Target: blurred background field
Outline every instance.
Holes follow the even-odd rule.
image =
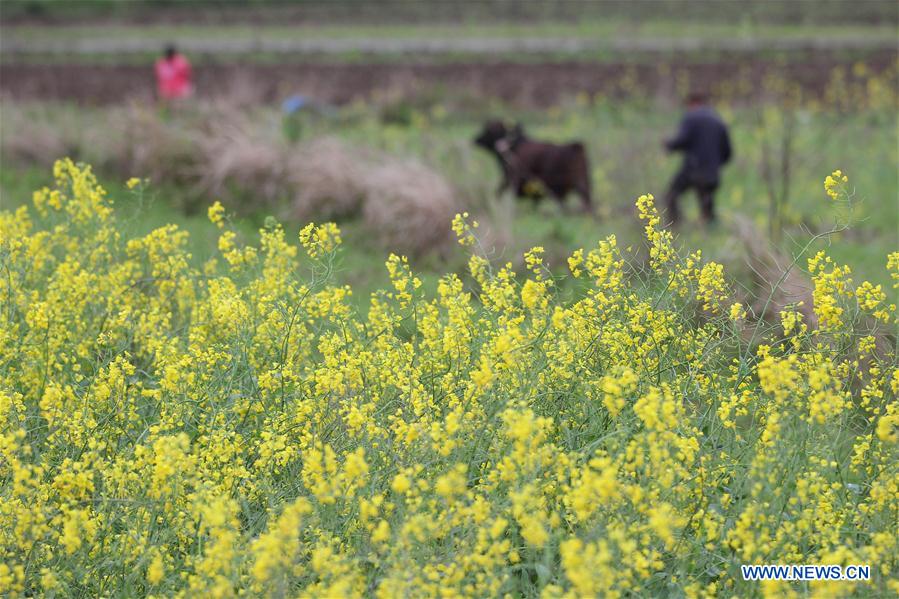
[[[621,246],[637,245],[641,230],[633,210],[633,199],[646,192],[662,196],[680,160],[663,152],[661,142],[677,125],[684,95],[695,88],[711,92],[733,135],[736,159],[725,171],[718,202],[721,225],[711,230],[700,228],[693,197],[682,198],[687,215],[678,242],[720,261],[749,289],[753,275],[746,244],[759,243],[790,256],[837,222],[851,228],[822,240],[837,261],[852,264],[856,279],[886,284],[885,255],[899,248],[899,185],[897,137],[897,4],[877,1],[619,2],[250,2],[241,7],[225,2],[46,2],[34,0],[0,4],[0,159],[0,207],[7,209],[29,202],[31,191],[49,183],[52,160],[64,155],[93,164],[118,204],[125,226],[138,233],[174,221],[191,232],[193,254],[199,262],[216,252],[217,229],[206,220],[206,206],[221,199],[248,243],[270,215],[280,219],[293,234],[308,220],[337,219],[346,239],[340,278],[354,285],[360,300],[386,280],[382,264],[391,250],[410,254],[428,286],[446,270],[464,272],[463,256],[450,243],[449,218],[465,209],[481,221],[483,240],[496,258],[519,264],[524,249],[544,245],[549,262],[562,272],[569,252],[615,233]],[[547,200],[537,205],[494,195],[500,177],[494,160],[471,143],[481,124],[492,116],[522,122],[531,136],[552,141],[584,140],[590,156],[598,219],[591,219]],[[153,98],[152,62],[165,42],[175,42],[195,64],[197,96],[175,110],[162,109]],[[855,195],[851,206],[833,203],[823,191],[823,178],[837,167],[848,173]],[[281,102],[297,93],[315,103],[287,116]],[[137,190],[126,190],[120,182],[135,175],[150,181]]]

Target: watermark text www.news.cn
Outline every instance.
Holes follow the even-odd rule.
[[[866,581],[870,579],[870,565],[849,565],[845,566],[835,565],[741,565],[742,580],[750,581],[757,580],[808,581],[821,581],[825,580],[840,581]]]

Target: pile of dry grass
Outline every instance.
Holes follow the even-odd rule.
[[[459,208],[457,194],[443,176],[418,161],[377,154],[352,148],[337,140],[323,139],[299,146],[291,160],[289,177],[295,188],[293,217],[300,221],[315,218],[345,218],[360,215],[375,237],[387,248],[416,256],[441,248],[449,241],[451,220]]]
[[[217,198],[233,205],[250,201],[273,206],[290,195],[291,187],[287,174],[289,170],[287,151],[283,144],[255,135],[246,128],[234,125],[226,125],[205,136],[198,136],[197,146],[200,152],[198,171],[195,178],[198,191],[204,196]]]
[[[25,107],[6,106],[2,147],[4,156],[17,161],[47,166],[63,155],[86,161],[122,177],[139,176],[185,188],[192,204],[220,200],[234,209],[267,207],[299,222],[360,217],[388,250],[419,256],[443,246],[449,238],[451,218],[459,209],[457,194],[443,176],[420,162],[352,147],[335,139],[325,138],[294,145],[286,143],[276,121],[249,118],[247,110],[224,104],[198,104],[164,117],[155,106],[134,104],[87,115],[44,114],[31,119]]]
[[[291,217],[301,221],[318,218],[333,219],[353,217],[361,213],[363,202],[367,194],[366,181],[372,158],[362,151],[349,149],[344,143],[332,138],[323,138],[302,144],[294,149],[290,156],[287,177],[294,191],[291,212]]]
[[[30,129],[29,134],[4,135],[3,151],[5,156],[14,161],[32,164],[46,165],[46,156],[71,156],[77,149],[72,142],[61,135],[59,130],[44,123],[36,123]]]
[[[753,313],[759,318],[778,323],[782,311],[793,305],[803,315],[804,321],[812,328],[817,328],[817,317],[813,309],[812,284],[791,259],[767,242],[766,238],[748,218],[738,217],[735,222],[736,235],[745,245],[747,264],[751,272],[751,280],[754,286],[749,296],[755,299],[751,307]]]
[[[97,141],[98,146],[110,148],[113,153],[104,161],[121,176],[134,176],[147,177],[154,181],[189,186],[194,182],[198,171],[202,168],[200,147],[202,140],[193,127],[177,121],[161,118],[157,111],[146,105],[135,104],[111,111],[109,115],[109,139]]]
[[[86,140],[90,129],[82,126],[69,111],[53,109],[42,105],[32,106],[19,105],[4,99],[0,129],[4,159],[16,162],[44,166],[51,166],[55,160],[62,156],[81,158],[88,144]]]
[[[419,255],[444,246],[451,238],[451,220],[460,209],[454,191],[442,176],[421,163],[393,159],[376,166],[368,173],[363,212],[364,221],[378,236],[386,247],[401,248],[408,253]]]

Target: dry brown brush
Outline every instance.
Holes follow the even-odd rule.
[[[294,145],[286,142],[277,122],[251,118],[247,110],[224,104],[202,104],[165,113],[147,104],[133,104],[85,116],[47,111],[36,119],[28,108],[5,101],[3,121],[2,154],[7,159],[27,164],[48,166],[61,156],[87,161],[121,178],[138,174],[158,183],[168,183],[184,188],[193,205],[218,200],[237,210],[266,208],[298,222],[361,217],[375,238],[392,250],[418,256],[445,247],[453,215],[460,210],[459,194],[440,173],[418,161],[354,147],[333,138],[320,138]]]

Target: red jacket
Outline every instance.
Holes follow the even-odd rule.
[[[179,53],[170,59],[164,57],[157,60],[155,67],[155,71],[157,82],[157,90],[160,97],[164,99],[178,99],[190,96],[193,91],[191,66],[187,59]]]

